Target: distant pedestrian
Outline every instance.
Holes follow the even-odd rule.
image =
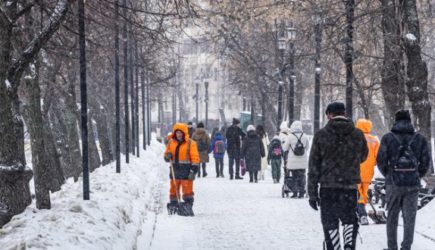
[[[400,250],[410,250],[413,242],[419,190],[420,184],[420,179],[426,174],[429,169],[431,161],[431,156],[427,139],[423,135],[416,133],[411,121],[411,117],[408,110],[399,110],[395,115],[395,122],[390,132],[382,137],[377,159],[377,164],[380,171],[386,178],[386,198],[388,215],[387,220],[387,227],[388,249],[393,250],[398,249],[397,240],[397,231],[399,216],[402,211],[404,235]]]
[[[374,175],[374,169],[376,165],[376,158],[379,148],[379,142],[377,138],[370,134],[372,129],[372,122],[368,120],[364,119],[357,120],[356,127],[362,131],[366,139],[369,151],[368,155],[367,160],[362,163],[360,167],[361,182],[358,186],[359,198],[358,200],[357,211],[361,225],[368,225],[367,213],[365,207],[368,201],[368,189]]]
[[[223,160],[225,155],[226,148],[227,148],[224,137],[222,135],[218,130],[212,140],[210,151],[214,152],[213,153],[213,156],[215,160],[216,168],[216,176],[217,178],[222,177],[223,179],[224,175],[223,172],[224,164]]]
[[[261,139],[257,134],[253,125],[249,125],[247,128],[247,137],[243,140],[242,149],[242,155],[245,161],[247,171],[249,172],[250,182],[258,182],[258,173],[261,169],[261,158],[265,156],[265,149],[263,143]]]
[[[280,140],[278,135],[277,135],[275,136],[274,136],[270,144],[267,156],[267,159],[270,165],[271,165],[273,182],[275,183],[279,183],[281,176],[281,169],[282,161],[284,157],[284,151],[281,145],[281,140]]]
[[[209,161],[209,157],[211,140],[207,132],[204,127],[204,125],[201,121],[200,123],[198,123],[196,131],[192,134],[192,139],[197,142],[197,145],[199,153],[201,164],[201,166],[198,170],[198,177],[201,177],[201,169],[202,167],[202,177],[206,177],[207,176],[206,165]]]
[[[268,136],[268,135],[265,131],[263,126],[261,125],[257,125],[256,130],[257,135],[261,138],[263,145],[264,148],[267,149],[270,143]],[[267,156],[267,152],[266,151],[266,156],[262,158],[261,162],[260,179],[263,180],[265,179],[265,171],[267,170],[268,164]]]
[[[192,136],[195,131],[194,127],[193,126],[192,122],[189,121],[187,124],[188,125],[188,129],[189,137],[192,138]]]
[[[287,121],[283,121],[280,125],[279,137],[281,141],[282,146],[283,148],[287,146],[287,145],[284,144],[288,141],[288,137],[290,132],[288,125],[288,123]]]
[[[227,151],[229,160],[229,171],[230,179],[233,180],[235,174],[235,179],[244,179],[240,175],[241,144],[241,140],[245,137],[245,133],[241,130],[240,125],[240,121],[234,117],[232,126],[229,127],[226,132],[227,147]],[[234,163],[236,167],[234,174]]]
[[[341,220],[343,227],[343,237],[344,249],[354,250],[356,247],[356,239],[359,227],[358,220],[356,213],[357,201],[357,186],[360,182],[360,164],[366,160],[368,152],[367,143],[363,134],[360,130],[356,128],[351,120],[345,117],[345,105],[339,102],[335,102],[328,105],[326,110],[326,114],[329,121],[326,126],[317,132],[314,137],[309,159],[308,187],[309,199],[309,204],[314,210],[318,210],[319,203],[321,210],[321,220],[323,227],[325,239],[324,244],[324,249],[330,250],[341,249],[340,243],[339,224]],[[320,185],[320,195],[319,192],[319,183]]]
[[[306,190],[305,188],[306,184],[306,171],[308,167],[308,155],[309,141],[308,137],[304,134],[301,121],[294,121],[291,126],[289,134],[285,143],[284,151],[287,152],[285,159],[285,165],[286,169],[290,170],[294,180],[294,190],[293,194],[291,198],[303,198],[305,194]]]

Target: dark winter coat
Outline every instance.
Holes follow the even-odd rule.
[[[424,176],[430,168],[431,160],[431,154],[429,148],[428,142],[423,135],[416,133],[410,120],[400,120],[394,124],[390,132],[383,136],[381,142],[377,157],[377,164],[380,171],[386,178],[386,184],[392,184],[391,171],[393,167],[392,163],[399,153],[400,144],[394,136],[393,133],[401,140],[408,142],[415,135],[413,142],[411,144],[411,148],[419,163],[418,170],[420,178]]]
[[[192,138],[193,140],[197,142],[198,148],[201,140],[202,141],[206,144],[206,150],[200,151],[199,150],[200,159],[201,163],[208,163],[209,161],[209,149],[211,142],[211,140],[207,132],[204,128],[197,128],[195,132],[193,133]]]
[[[224,145],[225,143],[225,148],[226,150],[227,146],[224,138],[220,132],[216,132],[214,138],[212,140],[210,148],[210,151],[214,153],[213,154],[214,158],[219,159],[223,159],[225,154],[225,152],[223,153],[215,153],[214,151],[215,145],[217,141],[223,141]]]
[[[243,140],[242,151],[241,150],[242,156],[245,160],[246,167],[247,171],[260,171],[261,169],[261,158],[266,156],[265,155],[265,149],[261,139],[256,133],[255,131],[249,131],[246,138]]]
[[[240,152],[241,144],[241,139],[245,138],[245,134],[242,130],[242,129],[235,125],[233,125],[228,128],[226,132],[227,148],[227,152],[229,157],[240,158],[241,156]]]
[[[193,134],[195,131],[196,130],[192,127],[188,128],[189,137],[192,138]]]
[[[308,190],[310,199],[318,199],[318,183],[323,187],[336,188],[356,188],[356,184],[360,183],[360,164],[366,160],[368,153],[367,143],[364,135],[361,130],[355,128],[353,122],[344,117],[339,116],[331,119],[325,127],[317,132],[314,137],[309,159]]]
[[[270,144],[267,157],[269,161],[273,159],[280,159],[284,158],[284,152],[282,146],[281,140],[278,137],[273,139],[272,140]],[[280,157],[275,156],[274,153],[274,149],[276,148],[280,148],[282,153]]]

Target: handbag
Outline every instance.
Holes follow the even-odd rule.
[[[244,159],[241,159],[240,162],[240,171],[242,176],[244,176],[246,173],[246,168]]]

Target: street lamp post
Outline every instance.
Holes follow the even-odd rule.
[[[208,127],[208,100],[209,102],[208,92],[209,82],[207,81],[204,82],[205,88],[205,126],[207,130]]]
[[[196,117],[195,115],[196,124],[198,124],[199,120],[198,116],[199,116],[198,110],[199,106],[198,107],[199,103],[198,105],[199,91],[199,82],[197,81],[195,82],[196,90],[195,98],[196,104],[196,115],[195,113]]]
[[[283,82],[281,81],[279,81],[278,98],[278,115],[277,120],[278,120],[277,124],[278,132],[280,129],[280,125],[282,121],[282,111],[283,93]]]
[[[315,22],[315,28],[314,26],[315,32],[316,49],[315,66],[315,81],[314,104],[314,131],[312,132],[316,133],[320,128],[320,91],[321,69],[321,64],[320,60],[321,54],[322,28],[322,20],[321,13],[319,12],[316,17]]]
[[[294,101],[295,83],[294,81],[296,77],[295,75],[294,68],[294,57],[295,51],[294,46],[294,42],[296,38],[296,29],[292,26],[294,25],[289,25],[287,28],[287,37],[289,44],[289,51],[290,57],[289,68],[289,87],[288,108],[288,112],[289,122],[288,126],[289,126],[293,123],[294,119]]]

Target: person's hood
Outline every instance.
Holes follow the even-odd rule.
[[[290,129],[291,132],[294,133],[301,133],[303,132],[302,123],[301,121],[294,121],[291,126]]]
[[[255,126],[251,125],[248,125],[247,130],[247,132],[254,131],[255,131]]]
[[[258,136],[255,130],[250,130],[252,131],[248,131],[247,134],[248,137],[258,137]]]
[[[347,118],[343,116],[338,116],[333,118],[327,123],[327,124],[325,128],[329,133],[335,134],[340,136],[344,136],[349,134],[353,132],[355,128],[354,124],[352,121]]]
[[[356,123],[356,127],[362,131],[362,132],[366,134],[371,133],[372,127],[372,122],[370,120],[364,119],[358,119]]]
[[[195,134],[200,135],[198,136],[202,136],[206,134],[208,132],[203,128],[198,128],[195,130]]]
[[[411,133],[415,132],[414,126],[412,125],[411,121],[407,120],[400,120],[395,122],[391,130],[392,132],[397,133]]]
[[[270,144],[273,145],[281,144],[281,141],[278,136],[276,136],[271,140]]]
[[[176,123],[173,127],[172,134],[172,138],[176,140],[176,135],[175,131],[179,130],[184,133],[184,140],[187,141],[188,141],[189,137],[188,128],[187,124],[181,123]]]
[[[280,137],[277,135],[276,135],[271,139],[273,140],[277,139],[275,140],[280,140]]]
[[[215,138],[214,136],[215,140],[224,140],[224,139],[221,133],[220,132],[216,132],[215,134]]]
[[[289,129],[288,128],[288,123],[287,121],[283,121],[280,126],[280,132],[287,133],[288,133]]]

